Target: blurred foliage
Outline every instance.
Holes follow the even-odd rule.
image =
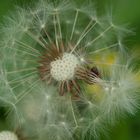
[[[118,23],[121,24],[125,24],[123,23],[129,24],[131,30],[132,29],[135,33],[135,35],[128,35],[130,36],[126,38],[126,43],[131,50],[132,48],[132,52],[134,48],[138,50],[140,50],[140,0],[90,0],[94,2],[98,11],[99,12],[97,13],[102,15],[105,11],[109,12],[112,11],[112,15],[114,20]],[[110,140],[140,140],[140,112],[138,112],[137,111],[136,116],[128,116],[128,118],[122,121],[109,130],[111,135]],[[37,0],[1,0],[0,3],[0,22],[1,22],[3,17],[12,11],[13,11],[15,5],[25,6],[26,5],[31,5],[31,1],[39,1]],[[4,125],[3,124],[4,120],[3,117],[4,111],[2,108],[0,111],[0,129],[1,129],[6,126]],[[78,0],[76,1],[80,3],[85,2],[85,0]],[[140,64],[140,61],[137,61],[138,65]],[[103,138],[103,140],[105,140],[108,138]]]

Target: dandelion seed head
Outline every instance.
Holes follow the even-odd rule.
[[[137,96],[139,85],[134,79],[138,75],[123,63],[129,60],[122,54],[126,53],[124,48],[123,41],[124,32],[128,33],[128,30],[126,30],[120,26],[117,26],[105,16],[101,17],[96,10],[92,3],[85,1],[85,4],[77,4],[73,1],[67,0],[60,0],[56,1],[46,0],[39,0],[35,7],[27,9],[21,8],[17,8],[15,13],[5,22],[0,32],[3,40],[0,42],[2,57],[0,64],[1,68],[0,77],[0,102],[2,105],[10,107],[10,121],[17,125],[13,128],[23,127],[23,133],[26,132],[30,129],[36,132],[39,132],[36,136],[40,139],[57,140],[72,140],[77,138],[82,140],[86,139],[90,140],[95,139],[106,132],[106,125],[111,124],[110,121],[115,122],[117,117],[121,117],[125,113],[133,114],[138,107]],[[28,133],[30,138],[32,134]],[[34,123],[34,125],[29,125]]]
[[[75,72],[76,69],[79,64],[79,60],[78,59],[75,55],[68,53],[64,53],[62,59],[58,59],[56,60],[51,62],[51,74],[54,79],[58,81],[64,81],[69,80],[74,78]]]

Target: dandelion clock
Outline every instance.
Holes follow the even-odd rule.
[[[0,139],[5,140],[17,140],[16,134],[19,140],[76,140],[89,140],[100,139],[100,135],[106,135],[108,131],[116,122],[129,114],[135,114],[139,105],[139,82],[140,77],[139,72],[134,65],[129,53],[123,43],[123,37],[131,32],[124,27],[114,23],[110,15],[99,16],[92,2],[86,1],[82,4],[78,5],[76,2],[68,0],[57,1],[40,0],[29,7],[22,8],[18,6],[13,13],[3,21],[0,30],[1,35],[0,42],[0,52],[1,56],[0,63],[0,104],[5,110],[5,117],[8,124],[8,129],[12,130],[15,134],[8,132],[0,133]]]

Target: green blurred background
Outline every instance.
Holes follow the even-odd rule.
[[[99,13],[100,14],[102,15],[106,10],[109,11],[112,9],[113,17],[114,21],[120,24],[128,24],[131,30],[132,29],[135,33],[135,35],[129,35],[126,39],[125,37],[125,42],[128,47],[132,52],[135,48],[136,49],[140,50],[140,0],[90,0],[94,2]],[[128,116],[125,120],[121,120],[115,127],[110,129],[110,133],[111,137],[107,139],[112,140],[140,140],[140,111],[136,113],[136,116]],[[14,6],[17,5],[18,5],[22,6],[31,4],[31,1],[36,2],[39,0],[1,0],[0,3],[0,22],[2,22],[3,17],[7,15],[12,11],[14,10]],[[86,1],[84,0],[77,0],[79,3]],[[2,116],[2,110],[0,113],[0,116]],[[1,129],[2,125],[0,122],[0,127]],[[138,65],[140,64],[139,60],[138,62],[137,61]],[[102,138],[102,140],[106,140],[107,138],[106,139]]]

